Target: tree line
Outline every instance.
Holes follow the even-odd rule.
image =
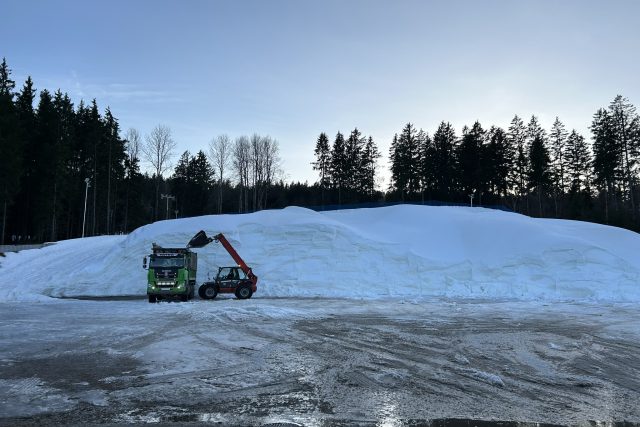
[[[390,150],[391,183],[386,200],[419,201],[432,200],[506,205],[515,211],[536,216],[588,220],[638,229],[638,174],[637,165],[640,158],[640,119],[634,106],[623,96],[617,95],[607,108],[600,108],[594,115],[590,126],[591,142],[575,130],[568,131],[558,116],[549,131],[544,130],[535,115],[526,123],[516,115],[506,130],[496,126],[486,129],[478,122],[463,128],[461,135],[456,135],[452,124],[442,121],[432,136],[409,123],[393,139]]]
[[[218,136],[210,143],[208,153],[201,150],[194,154],[185,151],[173,165],[177,144],[169,127],[160,124],[144,136],[134,128],[128,129],[123,135],[117,119],[108,107],[101,112],[95,99],[87,104],[82,100],[76,107],[67,93],[42,89],[38,93],[30,76],[18,90],[4,58],[0,67],[0,186],[1,244],[51,241],[76,237],[128,232],[140,226],[160,219],[228,212],[245,212],[286,205],[287,194],[299,192],[298,186],[283,183],[278,141],[270,137],[256,134],[232,139],[225,135]],[[142,172],[141,164],[148,165],[150,172]]]
[[[355,127],[348,135],[338,131],[332,141],[324,131],[315,140],[313,169],[318,172],[318,182],[285,182],[278,141],[266,135],[215,136],[205,149],[179,154],[170,127],[158,125],[145,135],[132,128],[123,133],[115,116],[108,107],[101,112],[95,99],[75,105],[65,92],[36,89],[30,76],[18,90],[5,59],[0,66],[0,212],[2,223],[1,243],[56,240],[75,237],[129,232],[137,227],[161,219],[219,213],[241,213],[292,205],[311,206],[341,205],[365,202],[440,202],[506,205],[514,211],[536,216],[583,219],[640,230],[638,167],[640,156],[640,120],[632,103],[618,95],[606,108],[599,109],[591,119],[589,141],[576,130],[569,131],[558,117],[549,130],[545,130],[534,115],[526,122],[516,115],[507,129],[475,123],[457,135],[452,124],[443,120],[432,135],[408,122],[392,139],[389,153],[390,183],[381,189],[379,160],[382,156],[375,141]]]

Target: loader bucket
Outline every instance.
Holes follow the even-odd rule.
[[[205,232],[202,230],[197,233],[193,237],[189,242],[187,246],[189,248],[200,248],[205,246],[210,243],[214,239],[209,237],[208,237]]]

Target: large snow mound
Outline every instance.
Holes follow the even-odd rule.
[[[140,228],[128,235],[66,240],[45,248],[8,254],[0,260],[0,299],[5,300],[38,300],[64,296],[144,295],[146,291],[146,272],[142,268],[142,258],[150,252],[152,241],[164,246],[184,246],[197,231],[203,229],[210,235],[223,232],[259,277],[257,297],[312,296],[368,298],[397,298],[444,297],[612,301],[640,301],[640,235],[627,230],[585,222],[532,218],[517,214],[479,208],[411,206],[404,205],[381,208],[318,212],[296,207],[239,215],[215,215],[157,222]],[[198,282],[206,280],[208,271],[215,275],[218,265],[233,265],[233,261],[220,244],[212,243],[199,251]]]

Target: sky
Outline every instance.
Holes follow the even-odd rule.
[[[478,120],[486,129],[492,125],[507,127],[515,113],[527,120],[534,113],[548,130],[557,115],[568,126],[588,136],[592,114],[620,94],[640,106],[640,24],[640,1],[473,1],[348,0],[198,1],[54,1],[0,0],[4,17],[0,30],[0,56],[6,58],[19,88],[29,74],[39,89],[67,91],[75,102],[96,98],[101,110],[109,106],[124,130],[133,127],[146,135],[157,123],[170,126],[179,152],[205,150],[213,137],[225,133],[232,137],[255,132],[278,139],[286,181],[317,181],[311,165],[315,143],[320,132],[348,134],[355,127],[374,138],[384,156],[380,163],[384,169],[391,138],[409,121],[432,135],[441,121],[450,121],[458,131]],[[380,184],[384,186],[389,173],[384,172]]]

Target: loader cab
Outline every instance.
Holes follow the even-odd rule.
[[[229,267],[219,267],[215,280],[206,282],[201,285],[198,291],[201,298],[209,300],[215,298],[220,293],[233,293],[239,299],[244,299],[251,298],[252,294],[256,291],[256,287],[246,273],[238,266],[231,266]]]
[[[219,267],[217,276],[215,280],[225,287],[230,287],[242,281],[247,280],[247,276],[240,267],[234,266],[236,267]]]

